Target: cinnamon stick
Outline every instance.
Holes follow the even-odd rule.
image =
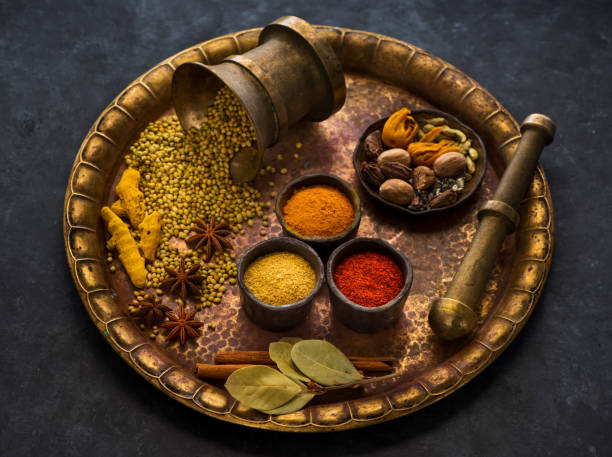
[[[196,366],[196,376],[201,378],[214,379],[227,379],[231,373],[241,368],[253,365],[251,364],[233,364],[217,365],[213,364],[197,363]]]
[[[251,351],[219,351],[214,357],[214,362],[217,364],[231,364],[240,363],[263,364],[273,364],[273,361],[270,359],[267,351]],[[385,356],[348,356],[349,360],[354,361],[381,362],[389,364],[393,364],[397,360],[393,357]]]
[[[214,363],[219,365],[234,364],[275,365],[269,356],[267,351],[224,351],[217,353],[214,357]],[[389,373],[393,371],[392,362],[395,360],[391,357],[375,357],[349,356],[349,358],[357,369],[368,372]]]
[[[367,372],[374,372],[389,373],[393,371],[393,366],[387,363],[381,361],[369,360],[351,360],[356,369],[361,370]]]
[[[214,357],[214,364],[254,364],[271,365],[275,363],[270,358],[267,351],[220,351]]]
[[[255,365],[253,364],[228,364],[220,365],[201,363],[196,363],[196,376],[200,378],[211,379],[227,379],[231,373],[239,369],[246,367]],[[364,374],[363,370],[358,370],[362,376]]]
[[[394,357],[386,356],[348,356],[349,360],[354,361],[378,361],[393,364],[396,360]]]

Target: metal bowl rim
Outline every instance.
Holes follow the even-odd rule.
[[[330,292],[332,292],[347,305],[357,311],[372,314],[383,312],[400,304],[404,301],[411,288],[413,280],[413,270],[411,262],[402,252],[395,248],[386,241],[379,238],[357,237],[344,243],[334,250],[327,261],[325,269],[325,275]],[[401,260],[406,270],[404,277],[404,284],[400,292],[391,300],[383,305],[376,307],[367,307],[356,303],[352,301],[342,293],[336,285],[333,278],[332,265],[334,261],[343,251],[356,244],[371,245],[376,245],[375,251],[382,251],[391,252]]]
[[[452,115],[442,111],[430,109],[416,109],[411,111],[411,114],[424,114],[428,113],[440,117],[444,117],[456,123],[477,139],[482,153],[482,167],[478,177],[473,177],[478,180],[476,184],[469,193],[462,194],[458,200],[454,203],[440,208],[432,208],[422,211],[416,211],[383,199],[378,193],[373,191],[371,187],[362,177],[357,159],[357,155],[363,142],[367,136],[366,132],[372,133],[371,129],[381,123],[384,125],[389,116],[381,118],[373,122],[366,127],[361,135],[353,152],[353,166],[357,175],[358,180],[368,195],[385,205],[408,214],[417,216],[442,212],[456,207],[460,205],[471,197],[481,185],[485,175],[487,166],[487,155],[485,146],[481,137],[471,128]]]
[[[319,255],[312,247],[300,240],[289,237],[281,236],[270,238],[262,241],[250,247],[241,257],[238,266],[238,270],[237,281],[241,290],[257,305],[274,312],[285,312],[307,306],[322,287],[325,274],[325,268]],[[319,267],[319,271],[315,285],[311,292],[305,297],[299,301],[282,305],[272,305],[264,302],[256,297],[250,290],[244,281],[244,274],[248,265],[244,266],[244,261],[247,256],[257,249],[266,244],[272,244],[277,245],[280,249],[267,253],[279,252],[283,252],[283,247],[289,245],[303,249],[314,255]],[[302,254],[297,254],[310,263]],[[288,251],[290,252],[297,253],[293,251]]]
[[[276,199],[275,206],[275,210],[279,223],[283,229],[293,237],[307,243],[333,243],[338,241],[349,235],[360,226],[361,218],[361,201],[357,191],[345,180],[333,174],[322,172],[315,172],[298,176],[287,183],[280,191]],[[355,203],[351,202],[354,212],[354,216],[353,221],[349,227],[342,232],[336,235],[328,237],[311,237],[303,236],[288,227],[282,214],[280,206],[281,197],[291,191],[299,185],[308,186],[307,181],[321,176],[332,179],[338,186],[343,188],[355,198]]]

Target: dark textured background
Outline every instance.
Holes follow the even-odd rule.
[[[1,0],[0,7],[0,121],[2,161],[0,167],[1,235],[0,401],[0,456],[162,455],[320,455],[324,446],[326,455],[419,456],[611,455],[612,405],[612,325],[610,317],[610,227],[612,223],[610,125],[612,94],[612,8],[610,2],[490,2],[458,1],[346,2],[331,7],[324,1],[275,2],[217,1],[71,1],[23,2]],[[82,138],[103,108],[126,85],[157,62],[193,44],[226,33],[265,24],[286,13],[300,16],[313,23],[337,25],[386,34],[413,43],[451,62],[487,87],[519,121],[534,110],[547,113],[557,122],[558,136],[541,158],[552,188],[556,226],[555,252],[548,284],[533,316],[512,346],[485,372],[452,396],[418,413],[379,426],[339,434],[302,436],[262,432],[219,422],[192,411],[161,394],[125,365],[95,330],[74,289],[65,260],[61,224],[62,204],[69,171]]]

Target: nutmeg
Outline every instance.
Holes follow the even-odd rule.
[[[412,201],[414,194],[414,190],[412,186],[403,180],[397,179],[388,179],[380,186],[379,193],[382,198],[393,203],[404,205],[408,204]]]
[[[435,174],[441,177],[453,177],[458,175],[464,171],[467,163],[466,157],[459,152],[447,152],[436,159],[433,164],[433,167]]]
[[[387,179],[383,173],[378,165],[374,163],[369,163],[364,161],[361,165],[360,170],[363,178],[367,182],[377,189],[378,189],[383,182]]]
[[[380,130],[376,130],[368,135],[364,141],[364,145],[365,153],[366,158],[371,161],[376,161],[379,155],[383,152],[383,148]]]
[[[412,172],[410,168],[399,162],[384,162],[380,167],[382,174],[388,179],[400,179],[406,181],[408,181],[412,175]]]
[[[430,201],[430,208],[439,208],[443,207],[448,206],[456,202],[458,198],[458,192],[449,189],[441,193]]]
[[[412,160],[410,153],[404,149],[397,148],[393,148],[382,152],[378,157],[377,162],[379,166],[386,162],[398,162],[408,167],[410,167]]]
[[[426,166],[419,166],[414,169],[413,174],[413,184],[416,189],[420,191],[427,189],[434,185],[436,180],[433,170]]]

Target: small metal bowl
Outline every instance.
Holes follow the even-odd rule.
[[[479,151],[480,156],[476,164],[476,170],[471,180],[467,182],[458,199],[455,203],[441,208],[433,208],[422,211],[413,210],[408,207],[396,204],[383,199],[379,194],[377,190],[364,180],[360,171],[360,164],[366,160],[364,142],[368,135],[374,131],[382,129],[388,117],[382,118],[368,126],[360,137],[353,154],[353,164],[359,180],[362,186],[369,196],[390,208],[412,215],[422,215],[442,212],[455,207],[461,204],[471,196],[481,184],[485,174],[487,161],[486,154],[486,150],[482,139],[470,128],[451,115],[442,111],[426,109],[420,109],[416,110],[412,110],[411,114],[418,120],[423,118],[444,117],[451,127],[463,131],[466,135],[472,141],[472,145]]]
[[[307,243],[317,249],[329,252],[343,242],[354,236],[358,229],[361,219],[360,199],[357,193],[348,182],[332,174],[320,173],[312,173],[300,176],[291,181],[282,189],[277,198],[275,209],[278,220],[286,234]],[[285,222],[282,211],[287,201],[296,189],[315,185],[326,185],[334,187],[343,193],[351,203],[354,210],[354,219],[351,225],[345,230],[337,235],[329,237],[311,237],[303,236],[290,229]]]
[[[298,240],[286,237],[278,237],[263,241],[250,248],[242,257],[239,263],[237,278],[240,290],[241,304],[247,316],[255,323],[268,330],[277,331],[287,329],[295,326],[305,319],[311,306],[312,300],[322,286],[324,277],[324,266],[318,255],[310,246]],[[317,278],[314,288],[309,295],[299,301],[284,305],[270,305],[260,300],[249,290],[244,281],[244,273],[252,261],[266,254],[283,251],[296,253],[308,261],[314,270]]]
[[[331,302],[335,316],[348,327],[358,332],[365,333],[373,333],[388,327],[395,323],[401,314],[404,305],[412,284],[413,276],[412,266],[408,258],[388,243],[380,239],[370,238],[357,238],[347,242],[340,246],[331,254],[326,266],[326,278],[329,289]],[[348,299],[336,286],[333,277],[333,273],[340,262],[351,255],[367,251],[373,251],[386,255],[395,261],[400,268],[404,277],[404,283],[403,287],[397,296],[387,303],[378,307],[368,307],[357,304]]]

